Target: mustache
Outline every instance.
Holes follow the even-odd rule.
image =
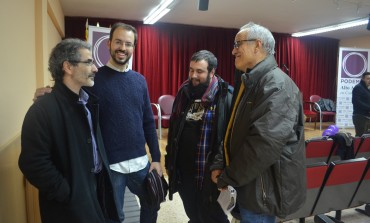
[[[126,55],[128,54],[126,50],[117,50],[114,52],[118,53],[122,53]]]

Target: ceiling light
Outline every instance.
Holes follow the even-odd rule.
[[[292,36],[294,37],[298,37],[310,35],[332,31],[336,30],[349,28],[357,26],[369,24],[368,23],[369,20],[367,16],[366,18],[362,18],[357,20],[355,20],[348,22],[338,24],[324,27],[320,28],[313,29],[305,31],[293,33]]]
[[[161,3],[152,10],[151,11],[148,15],[148,16],[144,18],[144,24],[153,24],[156,22],[171,10],[171,9],[167,7],[174,1],[172,0],[162,0]]]

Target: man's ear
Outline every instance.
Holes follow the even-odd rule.
[[[262,43],[258,38],[256,41],[255,52],[261,51],[263,49],[262,44]]]
[[[108,51],[110,48],[111,42],[108,38],[107,45]]]
[[[215,68],[213,68],[210,73],[210,77],[212,78],[214,76],[215,72]]]
[[[73,65],[69,62],[68,61],[64,61],[63,64],[63,70],[65,74],[70,74],[72,73],[72,69]]]

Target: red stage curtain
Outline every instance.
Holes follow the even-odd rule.
[[[111,19],[89,18],[89,23],[95,25],[98,21],[101,27],[110,27],[114,22],[121,21],[132,25],[138,30],[138,44],[134,52],[133,69],[144,75],[147,80],[151,101],[156,103],[160,95],[167,94],[175,95],[180,85],[188,77],[188,68],[191,56],[195,52],[204,49],[213,52],[218,59],[218,67],[216,72],[226,81],[234,85],[234,59],[231,53],[235,35],[239,29],[216,28],[175,24],[159,23],[155,25],[145,25],[137,21],[126,21]],[[315,94],[335,100],[336,92],[336,81],[337,59],[339,47],[339,40],[318,37],[294,38],[287,34],[273,33],[276,41],[276,57],[279,67],[289,74],[303,93],[304,100],[308,100],[310,95]],[[86,18],[82,17],[65,17],[65,24],[66,37],[84,38]],[[289,68],[289,73],[284,69],[283,63]]]

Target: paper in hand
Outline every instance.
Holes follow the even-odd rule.
[[[231,186],[229,185],[226,190],[221,191],[221,192],[217,200],[223,210],[226,214],[232,210],[235,207],[236,203],[236,199],[237,193],[235,189]]]

